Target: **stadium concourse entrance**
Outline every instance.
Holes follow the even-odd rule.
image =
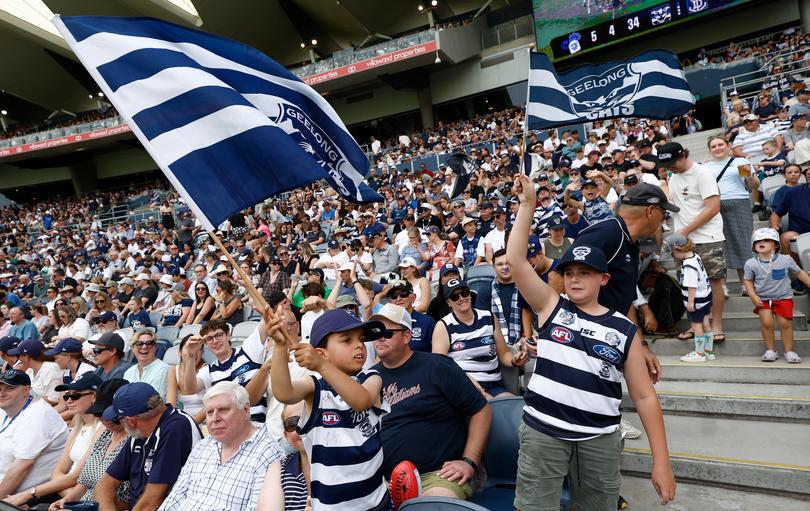
[[[2,190],[0,192],[10,199],[18,203],[34,203],[42,201],[51,201],[55,199],[66,198],[75,196],[73,183],[69,180],[64,180]],[[89,193],[111,190],[122,190],[157,181],[165,181],[165,177],[159,169],[98,180],[96,189]]]

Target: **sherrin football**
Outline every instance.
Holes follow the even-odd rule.
[[[414,464],[407,460],[403,460],[393,469],[390,480],[390,492],[396,510],[406,500],[418,497],[421,493],[421,481],[419,473]]]

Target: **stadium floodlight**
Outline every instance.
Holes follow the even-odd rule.
[[[318,43],[317,39],[312,39],[311,42],[312,46],[316,46]]]
[[[9,113],[5,110],[0,110],[0,115],[6,116]]]
[[[417,8],[420,13],[424,11],[425,8],[424,7],[422,4],[419,4]]]
[[[434,64],[440,64],[442,62],[440,57],[437,53],[435,60],[434,59]]]
[[[438,0],[432,0],[431,3],[431,4],[433,7],[437,7],[438,4]]]
[[[88,95],[89,99],[94,99],[94,95],[92,94],[90,94]]]
[[[104,96],[103,92],[99,92],[98,91],[97,96],[100,98],[104,97]]]
[[[304,49],[306,48],[306,44],[302,42],[301,44],[300,42],[300,46],[303,50]]]

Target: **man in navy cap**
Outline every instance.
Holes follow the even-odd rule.
[[[0,429],[0,500],[23,491],[30,491],[32,496],[36,498],[36,486],[51,480],[51,474],[63,451],[68,435],[67,426],[52,406],[45,401],[37,398],[31,393],[31,379],[24,371],[11,369],[0,372]]]
[[[125,347],[125,343],[119,334],[113,331],[109,331],[102,334],[96,339],[88,341],[94,346],[93,350],[95,362],[98,366],[94,373],[104,381],[115,378],[123,378],[124,373],[132,365],[124,360]],[[105,312],[102,317],[106,314],[113,314],[115,313]]]
[[[125,480],[131,482],[129,508],[134,510],[159,508],[171,489],[195,443],[202,437],[192,418],[165,403],[154,388],[147,383],[137,382],[123,386],[114,394],[112,405],[103,412],[103,419],[107,421],[120,420],[132,439],[126,443],[99,482],[94,495],[99,504],[100,511],[115,511],[116,491]]]
[[[0,370],[4,371],[10,369],[12,369],[17,362],[17,357],[9,354],[9,351],[17,347],[21,341],[18,337],[6,336],[1,338],[0,339],[0,357],[3,362]]]
[[[461,269],[454,264],[448,262],[440,269],[440,278],[437,296],[430,302],[427,313],[431,317],[436,321],[447,315],[451,311],[444,296],[444,285],[449,281],[453,279],[460,279],[462,275]]]

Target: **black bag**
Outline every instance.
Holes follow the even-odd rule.
[[[653,291],[648,300],[648,304],[658,323],[658,331],[669,331],[683,316],[686,310],[683,300],[680,287],[677,281],[667,274],[661,273],[658,278]]]

